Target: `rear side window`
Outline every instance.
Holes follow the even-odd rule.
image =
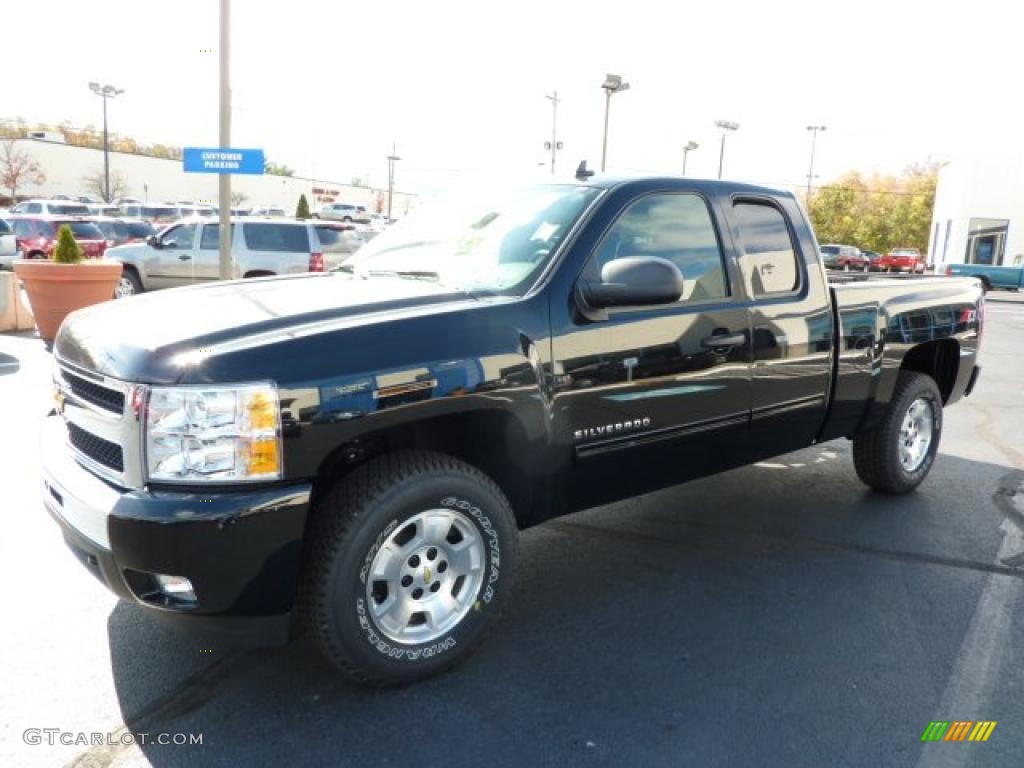
[[[785,217],[780,210],[769,204],[755,202],[739,201],[734,204],[734,212],[744,253],[742,262],[744,273],[749,276],[754,296],[763,297],[793,292],[799,285],[799,274],[797,256]]]
[[[144,207],[142,210],[142,216],[148,218],[173,218],[178,217],[178,209],[171,207]]]
[[[56,227],[67,226],[71,229],[72,233],[77,239],[90,240],[103,240],[105,238],[102,232],[94,223],[88,222],[70,221],[72,222],[56,222]]]
[[[202,231],[200,249],[203,250],[219,250],[219,224],[213,224],[204,226]],[[234,234],[234,223],[231,227],[232,238]]]
[[[244,237],[246,245],[250,250],[259,251],[307,253],[311,252],[306,226],[295,226],[272,223],[248,223],[243,226]]]
[[[74,216],[86,216],[90,215],[89,209],[85,205],[63,204],[49,205],[50,213],[57,215]]]

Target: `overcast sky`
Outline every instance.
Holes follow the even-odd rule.
[[[560,170],[570,171],[583,157],[599,166],[606,71],[622,74],[632,87],[612,100],[608,170],[679,173],[686,140],[700,143],[687,164],[691,176],[716,176],[718,159],[717,118],[737,121],[742,127],[726,141],[725,176],[769,183],[804,184],[810,148],[807,124],[823,124],[815,170],[824,182],[848,170],[895,172],[914,162],[950,159],[963,145],[1000,142],[1019,154],[1021,34],[1004,2],[955,3],[862,0],[856,3],[731,0],[727,2],[565,2],[522,0],[511,2],[326,2],[233,0],[233,145],[259,148],[298,171],[344,182],[355,176],[386,184],[386,156],[397,141],[398,187],[424,191],[483,176],[493,179],[544,174],[552,111],[543,94],[559,91]],[[218,0],[181,0],[159,3],[130,0],[5,2],[4,75],[0,81],[0,118],[101,125],[100,101],[88,92],[87,81],[98,80],[126,89],[111,106],[111,129],[143,140],[185,146],[217,144]]]

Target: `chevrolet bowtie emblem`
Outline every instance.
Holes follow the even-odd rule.
[[[424,583],[429,584],[432,576],[431,571],[429,567],[425,567],[423,572],[424,578]]]
[[[65,399],[65,395],[61,390],[57,390],[54,394],[55,405],[57,413],[63,415],[64,409]]]

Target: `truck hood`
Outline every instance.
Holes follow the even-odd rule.
[[[380,277],[366,280],[339,273],[329,273],[242,280],[160,291],[109,302],[71,313],[62,325],[53,348],[58,359],[115,378],[143,383],[177,381],[189,355],[209,354],[246,344],[275,342],[285,338],[408,317],[420,313],[436,311],[441,304],[474,303],[472,297],[429,282],[393,277]]]

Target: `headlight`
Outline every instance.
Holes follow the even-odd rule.
[[[281,478],[283,472],[279,401],[276,387],[268,383],[222,386],[151,387],[145,425],[146,461],[149,480],[161,482],[240,482],[273,480]]]

